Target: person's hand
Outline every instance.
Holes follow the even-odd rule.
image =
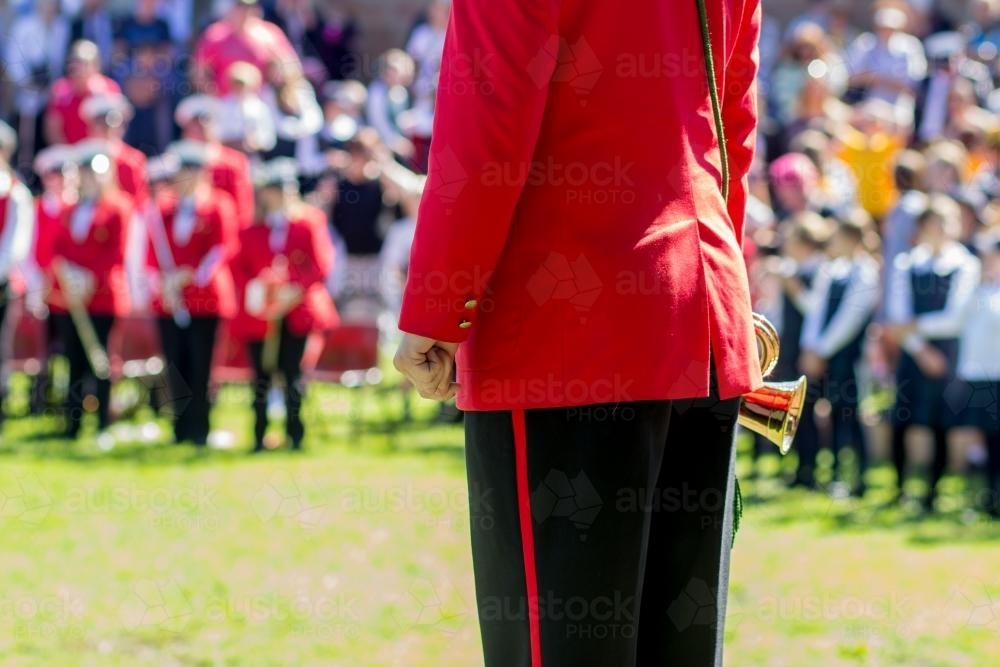
[[[918,329],[916,322],[910,322],[910,323],[894,325],[888,325],[886,328],[886,333],[896,344],[901,345],[911,335],[917,333]]]
[[[280,286],[278,289],[276,298],[279,305],[279,309],[282,314],[286,314],[295,308],[301,301],[304,294],[302,287],[294,283],[287,283]]]
[[[95,281],[93,275],[87,270],[72,264],[66,263],[62,269],[61,281],[63,289],[66,295],[71,301],[85,305],[89,303],[93,295],[95,288]]]
[[[445,401],[455,396],[458,387],[452,380],[452,376],[458,344],[436,341],[432,339],[405,333],[394,358],[394,367],[411,381],[423,398]]]
[[[925,345],[916,356],[915,359],[922,372],[930,379],[939,379],[945,377],[949,370],[949,366],[948,361],[944,354],[937,349],[929,345]]]
[[[813,351],[804,351],[801,355],[799,361],[799,368],[809,379],[816,379],[821,377],[825,374],[827,367],[827,361]]]
[[[166,273],[165,278],[165,290],[173,296],[180,294],[185,287],[193,282],[194,275],[190,268],[185,267]]]

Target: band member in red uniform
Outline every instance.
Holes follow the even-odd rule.
[[[35,207],[36,223],[28,257],[24,263],[26,284],[25,304],[28,311],[36,318],[44,321],[47,335],[47,355],[58,345],[60,335],[54,319],[50,317],[46,301],[49,288],[48,272],[51,267],[56,239],[65,223],[66,211],[75,203],[77,196],[77,172],[73,147],[66,145],[49,146],[37,154],[33,166],[42,183],[43,191],[37,198]],[[33,378],[31,394],[31,410],[33,414],[41,414],[50,401],[48,391],[52,384],[51,366],[46,358],[43,363],[42,372]]]
[[[210,147],[209,162],[207,168],[211,182],[214,186],[230,195],[235,203],[241,230],[253,224],[254,198],[254,190],[249,161],[246,155],[237,150],[224,146],[217,138],[217,124],[219,120],[218,102],[214,98],[204,95],[195,95],[184,99],[179,105],[175,113],[175,121],[182,131],[182,139],[204,143]]]
[[[420,209],[399,326],[405,333],[395,362],[426,398],[445,399],[456,393],[466,416],[473,555],[486,667],[720,665],[734,509],[734,435],[741,395],[761,385],[747,274],[741,250],[747,188],[757,126],[756,82],[760,0],[635,0],[624,9],[618,0],[519,2],[511,0],[453,0],[439,87],[428,180]],[[612,601],[617,627],[591,626],[549,601]],[[711,618],[679,623],[671,612],[690,599],[691,588]],[[623,489],[665,502],[612,503]],[[644,73],[650,62],[667,66],[659,77]],[[670,503],[678,492],[701,501]],[[670,75],[670,63],[685,63],[682,75]],[[567,492],[577,499],[571,511],[562,499]],[[488,68],[462,66],[487,59]],[[457,350],[457,387],[451,383]]]
[[[15,131],[8,125],[0,120],[0,333],[6,315],[9,284],[15,272],[27,257],[34,226],[34,204],[30,191],[20,183],[10,161],[17,147],[17,137]],[[0,423],[3,417],[2,402],[5,390],[4,384],[0,381]],[[0,367],[3,361],[3,347],[0,343]]]
[[[149,263],[157,271],[158,285],[153,301],[153,310],[158,315],[161,340],[168,365],[171,396],[179,409],[173,415],[175,441],[206,446],[210,430],[209,382],[215,339],[220,319],[234,317],[236,310],[235,292],[228,264],[228,250],[232,245],[226,236],[235,219],[234,205],[228,195],[214,190],[203,174],[208,149],[202,144],[184,142],[158,160],[170,187],[154,202],[149,221]]]
[[[304,390],[301,379],[301,363],[308,335],[337,325],[338,317],[325,283],[333,251],[329,237],[318,234],[312,212],[302,206],[296,192],[298,184],[295,161],[277,159],[263,168],[258,180],[258,218],[256,224],[240,233],[240,250],[231,265],[236,284],[240,311],[232,329],[247,342],[256,374],[254,403],[255,417],[254,452],[263,451],[267,425],[267,402],[274,372],[281,372],[285,382],[286,432],[291,449],[302,448],[304,429],[300,414]]]
[[[70,369],[70,386],[67,404],[67,437],[77,438],[82,425],[84,399],[92,382],[96,381],[96,396],[98,403],[98,442],[103,446],[110,436],[106,431],[109,424],[110,381],[100,362],[106,360],[108,338],[116,316],[125,315],[129,309],[129,297],[123,264],[128,224],[133,214],[131,200],[115,188],[110,146],[101,148],[92,141],[77,150],[76,161],[79,172],[79,200],[65,212],[64,222],[55,239],[49,274],[53,288],[49,296],[49,305],[65,343]]]
[[[87,124],[81,113],[81,106],[90,96],[120,92],[120,87],[111,79],[101,74],[101,56],[98,46],[93,42],[82,40],[73,44],[67,61],[67,76],[54,82],[44,122],[44,128],[47,141],[51,144],[75,144],[89,137]]]
[[[147,166],[147,158],[143,152],[128,145],[123,139],[129,122],[133,115],[133,107],[123,95],[115,93],[92,96],[84,101],[79,111],[88,124],[89,140],[104,142],[110,149],[117,185],[120,191],[130,197],[134,214],[127,230],[129,245],[126,249],[125,266],[133,311],[139,313],[148,313],[150,297],[146,283],[143,279],[145,274],[146,226],[142,216],[146,211],[149,200]]]
[[[133,114],[133,109],[127,99],[119,93],[92,96],[83,102],[80,108],[81,115],[87,122],[89,138],[104,141],[109,146],[119,188],[133,199],[133,204],[136,210],[141,210],[148,199],[147,159],[143,152],[128,145],[123,139],[127,124]]]
[[[37,312],[43,310],[45,290],[47,286],[45,273],[51,265],[56,237],[64,223],[66,209],[74,204],[77,197],[76,166],[73,148],[67,145],[55,145],[40,151],[34,161],[34,170],[41,180],[43,190],[36,200],[36,223],[28,262],[30,266],[28,282],[28,308]]]

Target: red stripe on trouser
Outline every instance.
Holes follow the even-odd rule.
[[[525,414],[523,410],[512,410],[516,467],[518,508],[527,592],[527,603],[531,651],[531,667],[542,667],[540,637],[537,572],[536,568],[528,470]]]

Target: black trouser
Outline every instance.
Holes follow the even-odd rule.
[[[293,445],[300,444],[304,435],[304,428],[300,414],[304,391],[301,374],[301,364],[307,338],[294,335],[289,331],[286,319],[281,325],[280,344],[276,371],[281,373],[285,380],[286,434]],[[254,390],[255,432],[255,446],[259,447],[262,443],[267,429],[267,419],[268,397],[272,384],[272,373],[265,370],[263,356],[265,343],[262,341],[249,343],[249,351],[256,378]]]
[[[66,314],[55,314],[55,318],[65,346],[65,352],[69,365],[70,380],[66,408],[67,437],[77,437],[82,424],[84,399],[88,394],[91,384],[96,382],[95,393],[98,403],[98,430],[105,430],[110,424],[109,414],[110,404],[111,380],[99,380],[94,373],[82,342],[70,315]],[[106,350],[109,336],[115,320],[114,316],[106,315],[89,315],[100,345]]]
[[[938,484],[944,475],[948,462],[947,429],[942,426],[932,427],[933,441],[933,453],[928,490],[927,501],[931,501],[935,498]],[[897,424],[893,426],[892,441],[892,454],[894,466],[896,470],[898,490],[901,495],[903,491],[907,464],[908,460],[906,448],[906,436],[909,431],[911,424]]]
[[[210,429],[210,417],[211,405],[209,392],[212,358],[219,317],[192,317],[188,328],[180,328],[172,317],[160,317],[159,328],[163,350],[166,359],[170,396],[167,411],[173,419],[175,440],[179,442],[190,441],[199,445],[206,444]]]
[[[834,457],[834,479],[839,478],[839,452],[846,446],[851,447],[855,454],[859,475],[854,485],[855,489],[862,489],[865,485],[864,477],[868,468],[868,457],[867,438],[861,425],[859,412],[860,388],[854,376],[837,377],[828,375],[818,380],[809,380],[803,411],[796,437],[795,448],[798,454],[797,481],[810,485],[815,482],[816,458],[824,440],[816,422],[815,407],[820,398],[824,398],[830,403],[830,441]]]
[[[469,412],[466,416],[466,453],[469,478],[472,543],[479,616],[487,667],[589,666],[612,667],[659,665],[698,667],[720,665],[732,535],[735,454],[734,435],[739,400],[706,399],[680,403],[667,401],[525,411]]]
[[[985,509],[992,512],[1000,514],[1000,429],[986,434],[986,441],[988,458],[987,461],[987,485],[989,494]]]
[[[7,287],[5,282],[0,281],[0,373],[2,373],[2,369],[5,361],[4,356],[5,349],[3,336],[4,332],[4,325],[7,309],[7,300],[6,291]],[[2,422],[4,415],[3,401],[6,393],[6,386],[1,376],[0,378],[0,422]]]

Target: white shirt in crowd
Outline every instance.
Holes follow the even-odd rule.
[[[69,22],[63,16],[58,16],[47,26],[35,12],[16,20],[3,41],[3,61],[6,71],[6,78],[16,86],[14,103],[21,114],[36,115],[43,110],[48,98],[48,85],[62,76],[70,34]],[[49,83],[40,87],[32,76],[33,72],[46,72]]]
[[[906,85],[910,90],[905,94],[888,88],[876,85],[871,87],[866,94],[869,99],[880,99],[892,104],[896,112],[897,122],[912,123],[915,96],[917,87],[927,74],[927,63],[923,44],[917,37],[903,32],[897,32],[885,43],[881,42],[874,33],[864,33],[854,40],[848,50],[848,66],[851,74],[873,73],[881,78],[890,79]]]
[[[394,315],[398,315],[401,304],[408,264],[416,226],[416,219],[411,217],[398,220],[390,226],[385,238],[380,254],[380,271],[383,296],[388,310]]]
[[[12,179],[9,173],[0,171],[0,198],[7,197],[6,217],[3,231],[0,235],[0,284],[8,281],[14,269],[19,267],[29,255],[31,240],[34,234],[35,211],[33,198],[27,188]]]
[[[1000,381],[1000,314],[1000,282],[982,283],[968,301],[961,318],[962,336],[960,346],[958,366],[958,376],[969,381]]]
[[[405,49],[417,64],[417,73],[414,85],[415,96],[419,99],[430,97],[436,86],[441,67],[446,33],[425,23],[415,29]]]
[[[875,260],[865,254],[853,258],[838,258],[825,261],[819,268],[814,279],[809,300],[812,306],[806,314],[801,341],[802,348],[813,352],[828,360],[848,345],[864,330],[879,302],[879,268]],[[847,279],[848,286],[838,309],[827,324],[830,290],[834,282]]]
[[[266,152],[274,148],[277,138],[272,111],[258,95],[228,95],[219,100],[219,117],[225,120],[219,124],[219,141],[229,144],[236,143],[248,146],[254,151]]]
[[[954,339],[961,335],[962,317],[980,281],[981,262],[961,244],[952,241],[938,256],[933,254],[928,246],[921,245],[906,253],[898,255],[894,260],[885,298],[888,322],[895,324],[903,324],[915,321],[918,330],[904,341],[903,348],[912,354],[920,350],[928,339]],[[941,275],[953,274],[944,309],[914,317],[911,273],[928,273],[933,271]]]

